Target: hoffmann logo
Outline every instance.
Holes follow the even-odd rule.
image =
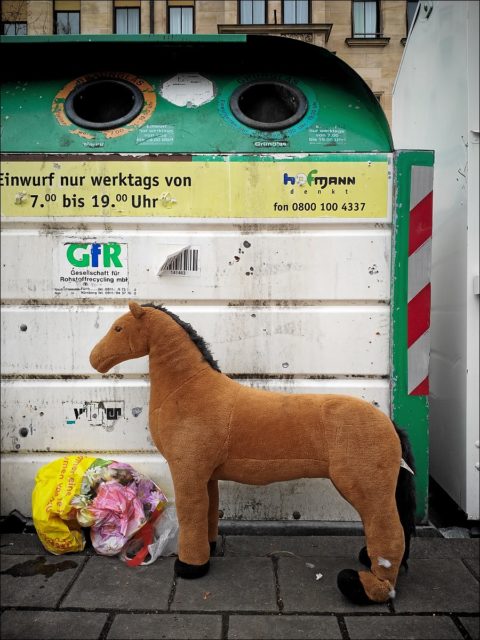
[[[74,267],[83,268],[87,267],[96,268],[100,267],[107,268],[113,267],[122,268],[123,264],[121,259],[122,247],[120,243],[113,242],[107,243],[98,243],[71,243],[67,245],[66,256],[69,263]]]
[[[322,189],[326,188],[327,186],[340,185],[356,185],[356,178],[353,176],[318,176],[318,170],[312,169],[308,174],[300,173],[290,176],[288,173],[284,172],[283,177],[283,184],[292,186],[296,185],[301,187],[305,185],[310,186],[316,186]]]

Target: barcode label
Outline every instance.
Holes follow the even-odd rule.
[[[199,271],[199,261],[198,256],[199,250],[196,248],[188,248],[167,259],[165,263],[162,265],[161,272],[170,275],[182,275],[197,274]]]

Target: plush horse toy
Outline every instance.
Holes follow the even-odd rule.
[[[91,365],[101,373],[126,360],[149,355],[150,393],[149,424],[153,441],[168,462],[173,480],[179,524],[179,547],[175,567],[176,574],[183,578],[199,578],[208,571],[210,553],[214,550],[218,533],[218,480],[228,480],[257,485],[308,477],[329,478],[340,493],[359,513],[363,523],[367,546],[361,550],[359,558],[369,571],[342,570],[338,575],[337,584],[342,593],[357,604],[382,603],[392,598],[400,566],[408,557],[409,541],[414,529],[415,504],[412,475],[400,465],[414,466],[405,434],[397,429],[386,415],[365,401],[342,395],[279,393],[249,388],[222,374],[202,338],[186,323],[163,307],[129,302],[130,311],[118,318],[108,332],[93,349],[90,356]]]

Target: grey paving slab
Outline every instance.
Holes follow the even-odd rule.
[[[155,640],[159,639],[176,640],[214,640],[222,638],[222,619],[221,615],[203,614],[182,614],[169,613],[165,614],[121,614],[117,615],[107,636],[108,640]]]
[[[19,533],[15,534],[0,534],[0,551],[2,555],[10,554],[19,555],[24,554],[31,555],[35,554],[42,555],[50,555],[45,549],[36,534],[26,533]]]
[[[176,592],[171,606],[171,610],[198,611],[277,611],[274,571],[272,560],[264,558],[212,558],[210,570],[206,576],[197,580],[186,580],[178,578],[176,582]]]
[[[390,616],[386,617],[378,616],[364,616],[359,617],[345,617],[345,621],[351,640],[461,640],[462,635],[452,620],[447,616]]]
[[[462,558],[463,562],[477,579],[478,581],[480,578],[480,568],[478,559]]]
[[[335,613],[358,612],[365,608],[349,602],[337,588],[337,575],[344,568],[360,569],[360,565],[349,558],[320,558],[316,557],[304,558],[288,558],[280,557],[278,563],[278,572],[280,593],[283,603],[285,612],[304,612]],[[388,612],[387,604],[369,605],[368,610],[374,612]],[[317,579],[318,574],[322,574],[321,578]]]
[[[168,606],[168,601],[173,582],[173,558],[161,558],[151,565],[135,567],[129,567],[117,557],[96,556],[88,559],[83,570],[65,599],[61,604],[62,608],[78,607],[88,609],[139,610],[166,610]]]
[[[357,558],[360,550],[365,543],[363,536],[226,536],[224,556],[259,556],[276,555],[321,556],[330,557],[339,556],[344,557],[350,554],[352,558]]]
[[[465,628],[468,632],[472,639],[473,640],[479,640],[480,636],[480,616],[464,617],[464,616],[459,618],[460,621]]]
[[[2,606],[35,606],[40,608],[55,607],[86,559],[82,558],[70,559],[65,556],[6,555],[1,557],[0,594]]]
[[[342,635],[336,618],[331,616],[287,615],[256,615],[230,616],[229,621],[228,640],[270,640],[274,638],[278,640],[340,640]]]
[[[479,602],[479,584],[460,559],[429,560],[418,559],[410,563],[408,572],[401,572],[397,584],[397,596],[394,601],[395,612],[462,612],[478,612]]]
[[[424,559],[461,557],[466,558],[478,558],[480,549],[480,539],[457,539],[429,538],[413,537],[411,543],[411,547],[410,554],[411,558],[424,558]]]
[[[47,640],[67,638],[71,640],[94,640],[98,639],[107,620],[107,613],[101,613],[44,611],[24,611],[6,610],[0,618],[1,631],[0,636],[3,640]]]

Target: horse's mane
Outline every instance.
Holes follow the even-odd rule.
[[[216,360],[214,360],[213,356],[208,346],[203,337],[201,337],[191,325],[180,318],[175,314],[161,305],[155,305],[151,303],[149,304],[143,304],[142,307],[149,307],[164,312],[177,322],[187,333],[190,338],[200,351],[202,354],[206,362],[215,370],[219,372],[221,371]]]

